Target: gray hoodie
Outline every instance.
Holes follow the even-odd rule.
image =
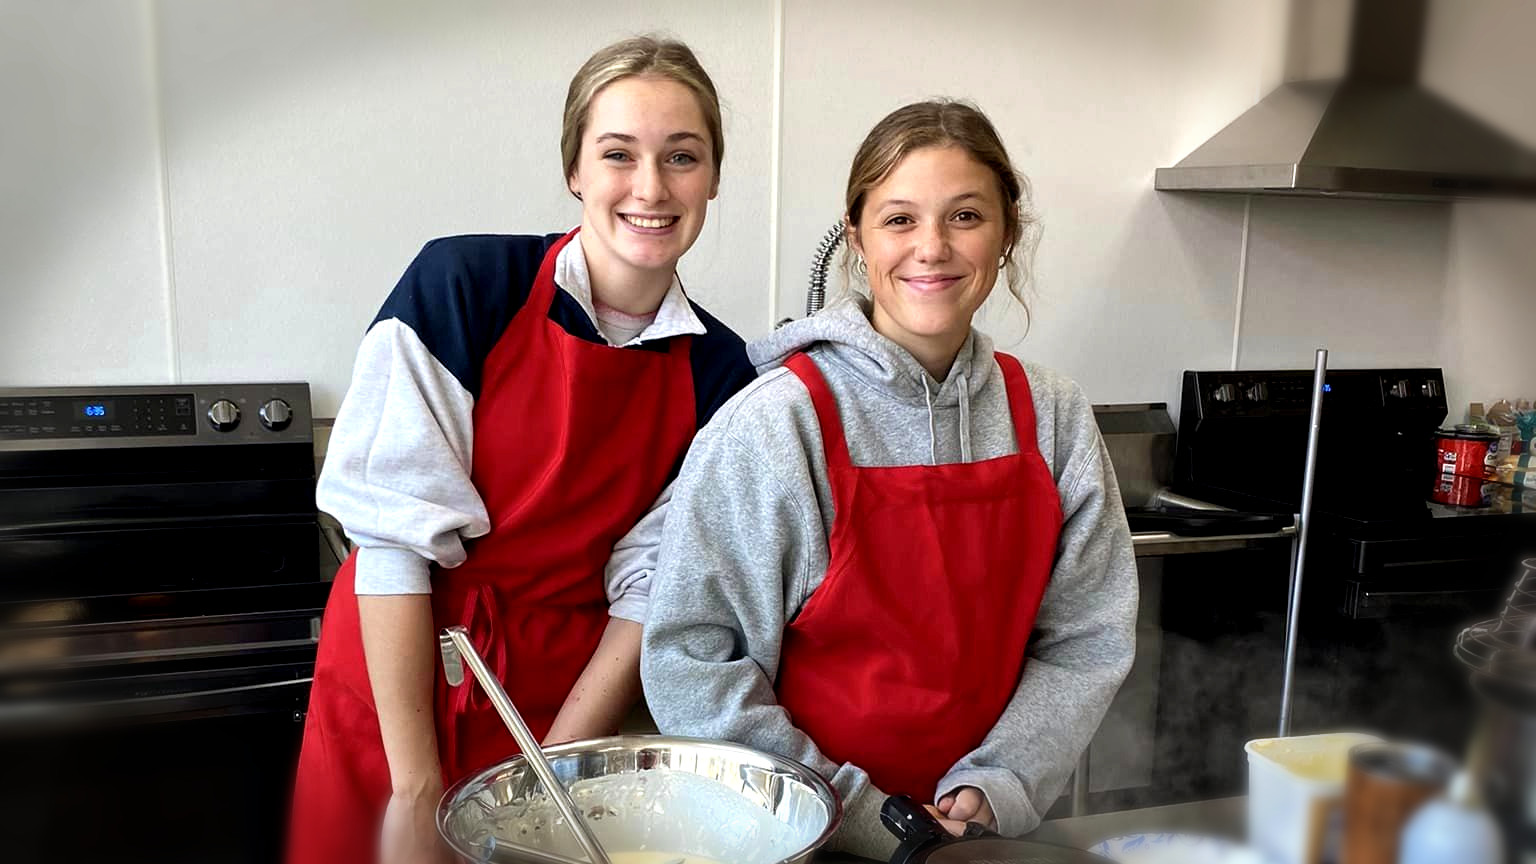
[[[809,392],[781,363],[794,352],[806,351],[825,378],[839,406],[852,461],[859,466],[927,465],[988,459],[1018,451],[1003,382],[989,337],[973,329],[943,382],[935,381],[912,356],[871,328],[866,301],[851,300],[790,324],[748,348],[761,376],[729,401],[695,440],[674,487],[645,625],[641,668],[647,702],[662,733],[728,739],[797,759],[826,776],[842,797],[845,816],[833,848],[887,859],[896,845],[877,817],[885,796],[858,765],[829,760],[776,702],[774,689],[783,632],[821,582],[828,565],[828,534],[835,517],[820,432]],[[1037,420],[1038,446],[1059,490],[1064,520],[1053,571],[1031,638],[1027,663],[1011,700],[982,744],[955,765],[932,792],[934,801],[967,784],[985,792],[1002,834],[1015,837],[1033,829],[1062,789],[1133,661],[1137,587],[1133,550],[1112,470],[1087,400],[1074,382],[1025,363]]]

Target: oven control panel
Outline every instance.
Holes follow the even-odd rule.
[[[1182,411],[1199,418],[1261,418],[1281,416],[1308,417],[1314,377],[1312,370],[1272,370],[1268,371],[1218,371],[1184,372]],[[1443,376],[1440,369],[1423,368],[1415,369],[1329,370],[1325,377],[1324,404],[1332,410],[1356,414],[1393,415],[1438,413],[1443,417],[1447,408]]]
[[[312,419],[308,384],[290,382],[270,384],[119,386],[69,388],[0,388],[0,449],[63,449],[297,442],[312,440]]]

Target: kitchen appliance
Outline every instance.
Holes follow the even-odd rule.
[[[1461,507],[1435,503],[1434,436],[1448,412],[1443,377],[1439,369],[1328,370],[1325,380],[1309,550],[1300,607],[1294,717],[1298,732],[1355,727],[1456,750],[1470,728],[1471,714],[1465,677],[1440,647],[1500,596],[1513,563],[1536,541],[1536,495],[1506,486],[1481,506]],[[1187,371],[1184,377],[1173,489],[1224,506],[1278,513],[1295,513],[1300,502],[1312,376],[1311,370]],[[1181,583],[1176,597],[1164,596],[1164,608],[1176,611],[1164,628],[1188,637],[1190,652],[1179,661],[1194,664],[1241,687],[1232,699],[1270,699],[1270,671],[1284,664],[1271,630],[1284,618],[1289,579],[1271,574],[1231,574]]]
[[[651,735],[635,735],[583,740],[543,749],[555,773],[584,812],[598,814],[588,820],[606,848],[617,851],[627,845],[614,838],[645,837],[647,848],[706,856],[730,864],[806,864],[834,832],[842,816],[839,799],[823,778],[797,762],[728,742]],[[438,827],[451,846],[468,861],[520,863],[543,860],[502,842],[511,839],[521,847],[581,860],[581,850],[541,790],[540,780],[520,754],[464,779],[447,790],[438,811]]]
[[[1064,847],[1003,837],[970,822],[963,837],[952,837],[926,809],[907,796],[894,796],[885,800],[881,810],[882,823],[901,841],[889,864],[985,864],[989,862],[1028,862],[1032,864],[1105,864],[1109,860],[1097,855]]]
[[[72,857],[177,862],[278,860],[321,618],[332,578],[346,552],[343,539],[315,511],[311,403],[306,383],[0,389],[0,756],[7,782],[0,785],[0,830],[10,862],[51,861],[66,844]]]
[[[1243,574],[1243,581],[1283,580],[1290,564],[1296,531],[1295,514],[1232,509],[1175,491],[1173,484],[1177,431],[1164,403],[1094,405],[1094,415],[1114,470],[1129,524],[1136,560],[1140,598],[1137,623],[1135,661],[1078,767],[1071,788],[1071,807],[1053,807],[1051,815],[1074,815],[1181,802],[1240,792],[1240,771],[1222,780],[1210,770],[1230,754],[1215,750],[1208,729],[1214,720],[1226,728],[1261,729],[1263,735],[1273,734],[1278,700],[1241,701],[1209,698],[1260,672],[1202,665],[1185,667],[1172,662],[1188,656],[1188,632],[1165,630],[1166,619],[1189,621],[1188,586],[1223,585],[1227,591],[1242,590],[1232,574]],[[1283,640],[1283,630],[1250,638]],[[1168,609],[1167,592],[1180,606]],[[1278,699],[1280,678],[1274,678],[1273,691]]]
[[[1289,514],[1237,510],[1177,492],[1171,486],[1177,433],[1164,402],[1093,405],[1094,417],[1111,461],[1138,555],[1177,553],[1239,547],[1249,540],[1288,539],[1294,531],[1294,518]]]
[[[1436,200],[1483,196],[1536,196],[1536,155],[1528,148],[1421,86],[1418,80],[1428,0],[1355,0],[1349,57],[1343,77],[1314,80],[1303,70],[1287,70],[1286,81],[1174,166],[1156,171],[1155,187],[1160,190],[1334,197]],[[1321,31],[1310,18],[1326,11],[1317,0],[1292,3],[1290,58],[1306,57],[1314,47],[1296,38]]]

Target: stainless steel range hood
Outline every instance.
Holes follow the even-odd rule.
[[[1357,0],[1347,65],[1344,77],[1322,81],[1299,81],[1283,84],[1172,168],[1158,168],[1154,185],[1158,190],[1371,198],[1442,199],[1473,197],[1536,197],[1536,153],[1417,84],[1426,9],[1424,0]]]

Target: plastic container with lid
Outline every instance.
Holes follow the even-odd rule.
[[[1245,745],[1249,767],[1248,798],[1249,842],[1273,864],[1312,864],[1333,859],[1338,848],[1342,797],[1348,769],[1348,751],[1356,745],[1381,741],[1378,737],[1363,733],[1343,732],[1317,735],[1252,740]]]

